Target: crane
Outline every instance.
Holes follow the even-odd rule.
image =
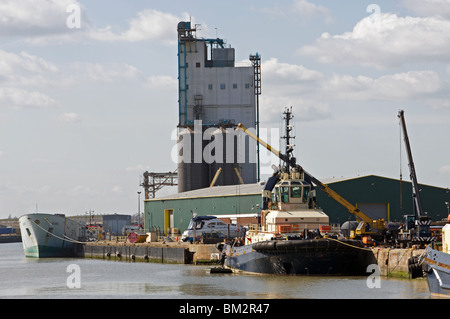
[[[405,228],[400,234],[400,241],[407,241],[411,243],[417,242],[422,243],[430,243],[433,239],[430,230],[431,220],[424,211],[422,205],[415,167],[413,159],[404,115],[404,111],[400,110],[398,113],[398,117],[402,128],[405,145],[409,163],[410,177],[412,184],[412,194],[414,215],[404,215],[405,223]]]
[[[238,123],[237,130],[241,130],[259,143],[286,163],[287,167],[296,167],[299,172],[303,172],[306,180],[309,180],[317,186],[330,197],[346,208],[352,214],[358,219],[359,223],[355,233],[359,237],[368,236],[377,237],[381,237],[384,235],[385,227],[385,223],[384,219],[374,220],[368,216],[328,186],[304,170],[301,166],[296,163],[295,157],[291,157],[288,151],[284,154],[277,150],[248,130],[245,127],[242,123]],[[276,183],[278,177],[274,174],[267,182],[263,192],[272,191],[273,187]]]

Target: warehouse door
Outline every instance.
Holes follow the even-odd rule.
[[[383,218],[386,221],[390,220],[389,219],[389,203],[358,203],[356,207],[364,213],[364,214],[368,216],[374,220]]]
[[[171,229],[174,228],[174,213],[173,209],[165,209],[164,212],[164,231],[166,235],[167,236],[170,232]]]

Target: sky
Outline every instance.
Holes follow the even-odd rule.
[[[199,25],[197,37],[219,37],[235,48],[237,61],[248,61],[249,55],[258,52],[262,58],[261,128],[269,130],[280,127],[284,107],[293,106],[295,130],[295,154],[302,167],[317,178],[352,177],[370,174],[409,180],[408,163],[397,116],[399,109],[404,111],[419,183],[448,188],[450,182],[450,0],[352,0],[220,1],[64,0],[0,0],[0,219],[37,211],[70,214],[137,214],[143,172],[168,172],[177,169],[171,153],[175,146],[174,134],[178,120],[177,61],[177,23],[189,20]],[[262,153],[264,173],[274,160]],[[177,189],[169,187],[156,194],[160,197]]]

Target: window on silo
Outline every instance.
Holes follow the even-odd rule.
[[[223,89],[221,90],[225,89],[225,84],[220,84],[220,89]]]

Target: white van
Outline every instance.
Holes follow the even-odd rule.
[[[245,235],[245,230],[243,226],[239,224],[227,224],[214,216],[196,216],[191,219],[188,229],[183,232],[181,239],[183,241],[188,241],[192,242],[196,238],[209,236],[219,238],[230,238],[241,237]]]

